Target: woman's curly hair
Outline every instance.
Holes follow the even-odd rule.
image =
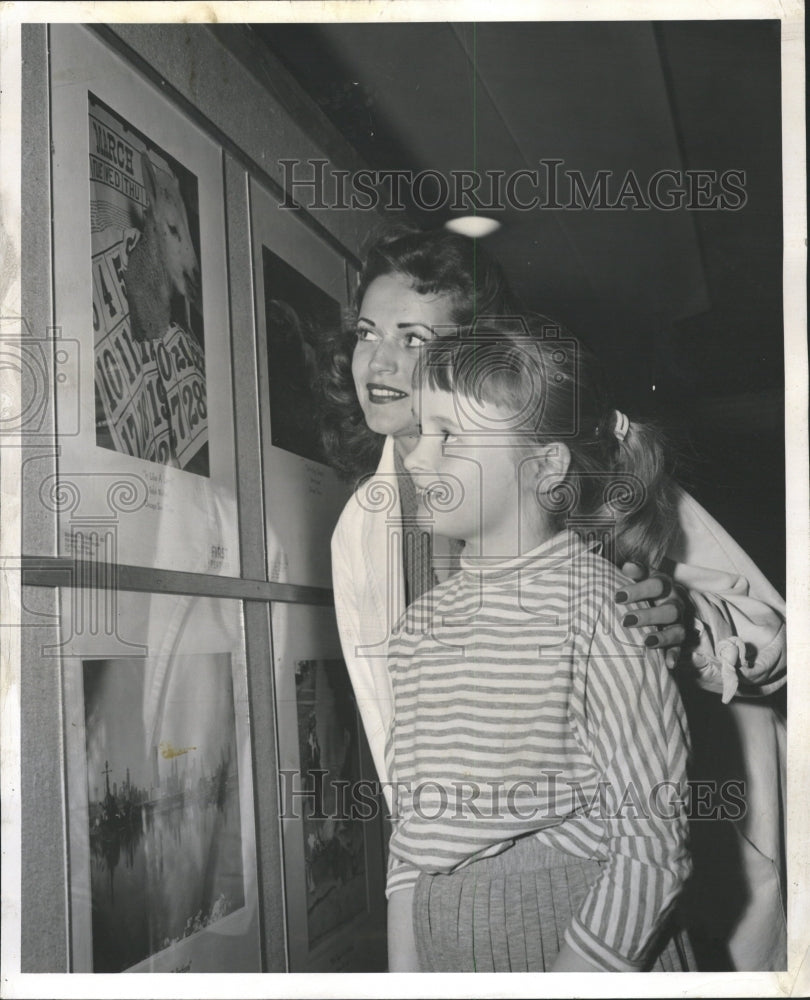
[[[320,417],[323,446],[328,461],[343,476],[352,482],[375,470],[385,437],[368,429],[356,392],[351,367],[356,337],[355,328],[357,312],[368,287],[376,278],[386,275],[404,275],[417,293],[450,295],[453,302],[453,321],[461,325],[471,324],[478,316],[494,317],[514,314],[518,308],[499,265],[486,254],[475,241],[443,229],[426,231],[400,226],[388,228],[371,243],[367,250],[352,305],[345,315],[340,329],[325,333],[320,346],[319,371]]]

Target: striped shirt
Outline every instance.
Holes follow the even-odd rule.
[[[603,862],[601,873],[565,934],[570,946],[599,968],[618,970],[641,968],[654,937],[690,870],[683,799],[687,750],[686,723],[678,693],[659,653],[643,646],[644,632],[624,630],[613,597],[619,579],[615,568],[567,530],[523,557],[494,565],[462,558],[462,571],[413,603],[397,627],[388,648],[394,696],[394,719],[386,747],[387,765],[396,785],[387,894],[414,883],[420,872],[446,873],[507,848],[519,837],[531,835],[571,855]]]

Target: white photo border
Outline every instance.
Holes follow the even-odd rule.
[[[810,965],[804,960],[810,941],[810,853],[804,813],[810,775],[807,733],[810,729],[810,680],[802,667],[810,641],[808,491],[806,291],[806,188],[804,86],[805,71],[803,3],[772,0],[682,0],[676,7],[663,0],[513,0],[497,5],[488,0],[376,0],[361,4],[348,1],[328,4],[223,3],[18,3],[5,6],[2,12],[2,142],[0,184],[5,230],[20,260],[19,147],[20,23],[24,21],[147,21],[400,20],[706,20],[774,18],[782,23],[782,91],[784,211],[784,298],[786,365],[786,432],[787,464],[789,656],[796,667],[791,671],[788,786],[790,845],[789,968],[787,973],[726,973],[625,975],[620,988],[624,997],[671,996],[801,996],[810,993]],[[354,997],[361,994],[394,998],[420,996],[616,996],[616,980],[609,974],[587,977],[478,975],[474,977],[311,975],[229,977],[225,984],[214,977],[140,977],[20,974],[19,910],[20,790],[19,713],[20,670],[18,629],[21,611],[19,591],[10,572],[3,641],[4,689],[3,710],[3,987],[9,996],[124,997],[162,996],[169,997]],[[6,452],[2,466],[3,496],[19,496],[19,454]],[[11,557],[20,526],[19,509],[4,503],[3,557]],[[2,305],[7,314],[20,315],[19,280],[11,276]]]

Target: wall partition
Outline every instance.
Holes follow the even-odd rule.
[[[279,159],[325,160],[350,170],[361,165],[317,109],[242,25],[23,26],[23,317],[18,331],[32,403],[23,448],[22,873],[22,970],[27,972],[384,970],[383,819],[378,805],[362,820],[339,809],[334,788],[374,776],[336,636],[328,538],[349,491],[329,467],[318,436],[312,383],[317,336],[341,322],[373,216],[291,208]]]

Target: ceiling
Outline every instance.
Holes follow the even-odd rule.
[[[502,221],[500,230],[482,241],[503,265],[515,290],[528,308],[549,312],[590,343],[607,361],[619,390],[638,408],[686,425],[704,460],[703,486],[711,492],[705,456],[727,464],[746,459],[739,430],[768,439],[771,477],[781,484],[783,354],[782,333],[782,221],[779,21],[694,21],[690,22],[535,22],[255,25],[251,27],[372,169],[479,173],[540,170],[540,195],[546,197],[543,161],[560,160],[560,204],[570,201],[570,185],[564,172],[578,173],[589,187],[601,171],[607,171],[607,202],[615,202],[629,170],[639,182],[641,201],[631,193],[617,209],[553,208],[479,210]],[[745,202],[698,210],[649,208],[648,182],[660,171],[744,171]],[[441,225],[454,212],[426,185],[422,201],[441,201],[434,211],[410,204],[410,215],[423,226]],[[516,195],[525,200],[535,193],[522,181]],[[721,192],[711,183],[706,198]]]
[[[708,369],[726,368],[727,393],[757,392],[763,375],[772,389],[781,381],[781,216],[778,22],[547,22],[254,25],[258,34],[373,169],[474,171],[486,179],[489,171],[539,170],[543,187],[548,169],[540,161],[560,160],[560,203],[570,189],[564,171],[578,172],[589,186],[600,171],[608,171],[608,200],[614,201],[629,170],[638,180],[646,203],[648,181],[660,170],[744,170],[748,202],[740,211],[634,209],[639,202],[631,193],[620,209],[507,209],[488,213],[504,224],[485,244],[504,266],[517,293],[529,307],[553,312],[584,337],[616,344],[623,355],[631,351],[643,382],[679,396],[704,382]],[[427,183],[422,201],[440,201],[437,210],[410,213],[427,227],[439,224],[452,214]],[[527,180],[516,187],[516,197],[527,201],[533,193]]]

